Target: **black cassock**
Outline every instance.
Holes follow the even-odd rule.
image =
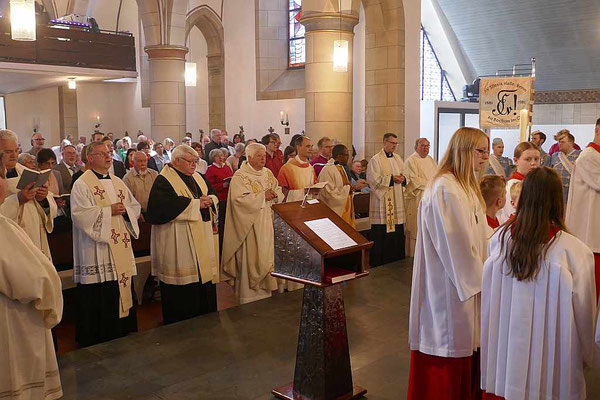
[[[161,281],[160,284],[163,318],[165,325],[215,311],[217,311],[216,285],[211,282],[203,284],[199,282],[183,285],[168,284]],[[159,175],[156,179],[150,192],[147,211],[145,216],[146,221],[154,225],[159,225],[167,223],[173,220],[189,206],[191,199],[183,196],[179,196],[165,177]],[[217,195],[209,182],[205,180],[209,192],[204,194],[192,176],[188,176],[174,169],[196,198],[206,195]],[[208,208],[200,210],[203,221],[210,221],[210,212]],[[201,276],[198,265],[198,276]],[[212,237],[209,241],[212,245]]]

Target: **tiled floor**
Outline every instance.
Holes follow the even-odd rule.
[[[106,400],[134,399],[157,400],[213,399],[218,400],[240,399],[259,400],[271,399],[270,389],[292,381],[302,294],[301,290],[171,325],[137,333],[121,339],[61,355],[59,359],[65,399]],[[407,337],[411,276],[410,262],[403,262],[374,269],[369,277],[350,282],[344,290],[354,382],[368,389],[368,400],[405,399],[409,363]],[[596,373],[588,375],[588,399],[600,399],[600,375]]]

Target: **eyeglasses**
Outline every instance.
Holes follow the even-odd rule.
[[[45,141],[45,138],[37,138],[32,140],[37,141],[43,141],[41,142]]]
[[[92,156],[99,155],[103,157],[109,157],[112,155],[108,152],[100,152],[96,153],[93,153],[88,155],[88,156]]]
[[[481,155],[488,155],[488,156],[490,155],[490,151],[476,148],[474,150],[478,152]]]
[[[199,159],[188,160],[188,159],[181,157],[183,158],[179,158],[184,161],[185,161],[191,165],[193,164],[197,164],[199,160]]]

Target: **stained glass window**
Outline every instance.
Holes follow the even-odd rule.
[[[288,12],[289,20],[288,26],[289,36],[289,51],[288,66],[291,68],[295,68],[304,66],[305,60],[305,28],[299,21],[302,16],[302,0],[289,0],[289,14]]]
[[[420,71],[421,75],[420,86],[421,100],[432,100],[455,101],[456,99],[450,86],[444,71],[441,67],[440,63],[432,47],[425,30],[421,26],[421,33],[420,37],[421,43],[421,64]]]

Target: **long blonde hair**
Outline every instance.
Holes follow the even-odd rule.
[[[485,202],[482,196],[480,188],[479,181],[474,169],[474,159],[473,152],[482,138],[489,142],[489,138],[484,132],[479,129],[468,127],[462,127],[455,131],[450,141],[447,149],[441,161],[433,181],[439,177],[449,173],[454,176],[467,195],[475,195],[485,209]]]

